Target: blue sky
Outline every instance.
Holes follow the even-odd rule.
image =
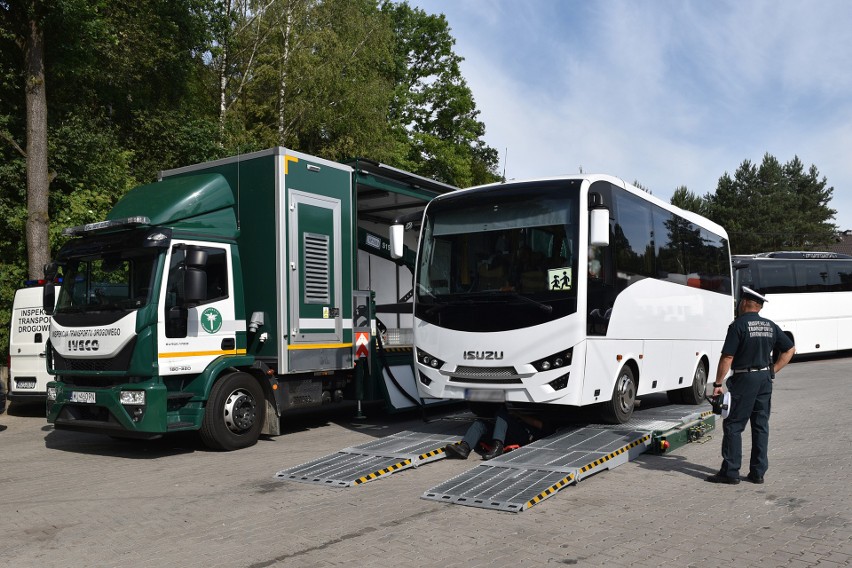
[[[557,175],[582,171],[613,174],[631,183],[635,180],[666,201],[681,184],[700,196],[713,191],[724,172],[732,174],[746,158],[759,165],[767,152],[784,164],[797,155],[808,169],[813,163],[834,189],[835,222],[842,229],[852,229],[852,9],[852,2],[827,0],[808,2],[788,0],[761,1],[491,0],[409,0],[410,4],[430,13],[445,13],[456,42],[455,53],[465,58],[461,69],[471,88],[487,130],[484,140],[498,151],[508,179]]]

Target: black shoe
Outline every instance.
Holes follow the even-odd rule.
[[[716,473],[705,478],[705,481],[713,483],[722,484],[729,484],[733,485],[741,483],[739,477],[729,477],[720,473]]]
[[[747,480],[755,484],[763,484],[764,482],[764,478],[755,474],[750,472],[747,476]]]
[[[483,460],[490,460],[499,456],[503,454],[504,450],[504,442],[495,439],[492,443],[492,448],[483,455]]]
[[[448,459],[467,459],[470,453],[471,449],[469,445],[463,441],[456,444],[450,444],[444,447],[444,451]]]

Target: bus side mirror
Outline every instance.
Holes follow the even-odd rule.
[[[589,245],[600,247],[609,245],[609,209],[599,206],[590,210]]]
[[[391,257],[395,259],[402,258],[404,247],[403,239],[405,226],[402,224],[395,224],[390,226],[389,232],[390,250]]]
[[[45,313],[49,316],[53,315],[55,303],[55,287],[53,282],[49,281],[44,284],[43,289],[43,309]]]

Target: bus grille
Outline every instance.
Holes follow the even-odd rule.
[[[510,367],[479,367],[459,366],[452,374],[449,379],[450,382],[456,382],[476,384],[492,383],[497,384],[519,384],[523,381],[518,377],[514,368]]]

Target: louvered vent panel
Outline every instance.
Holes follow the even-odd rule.
[[[304,277],[305,303],[320,304],[330,304],[330,267],[329,246],[330,240],[328,235],[303,233],[304,258],[305,264]]]

